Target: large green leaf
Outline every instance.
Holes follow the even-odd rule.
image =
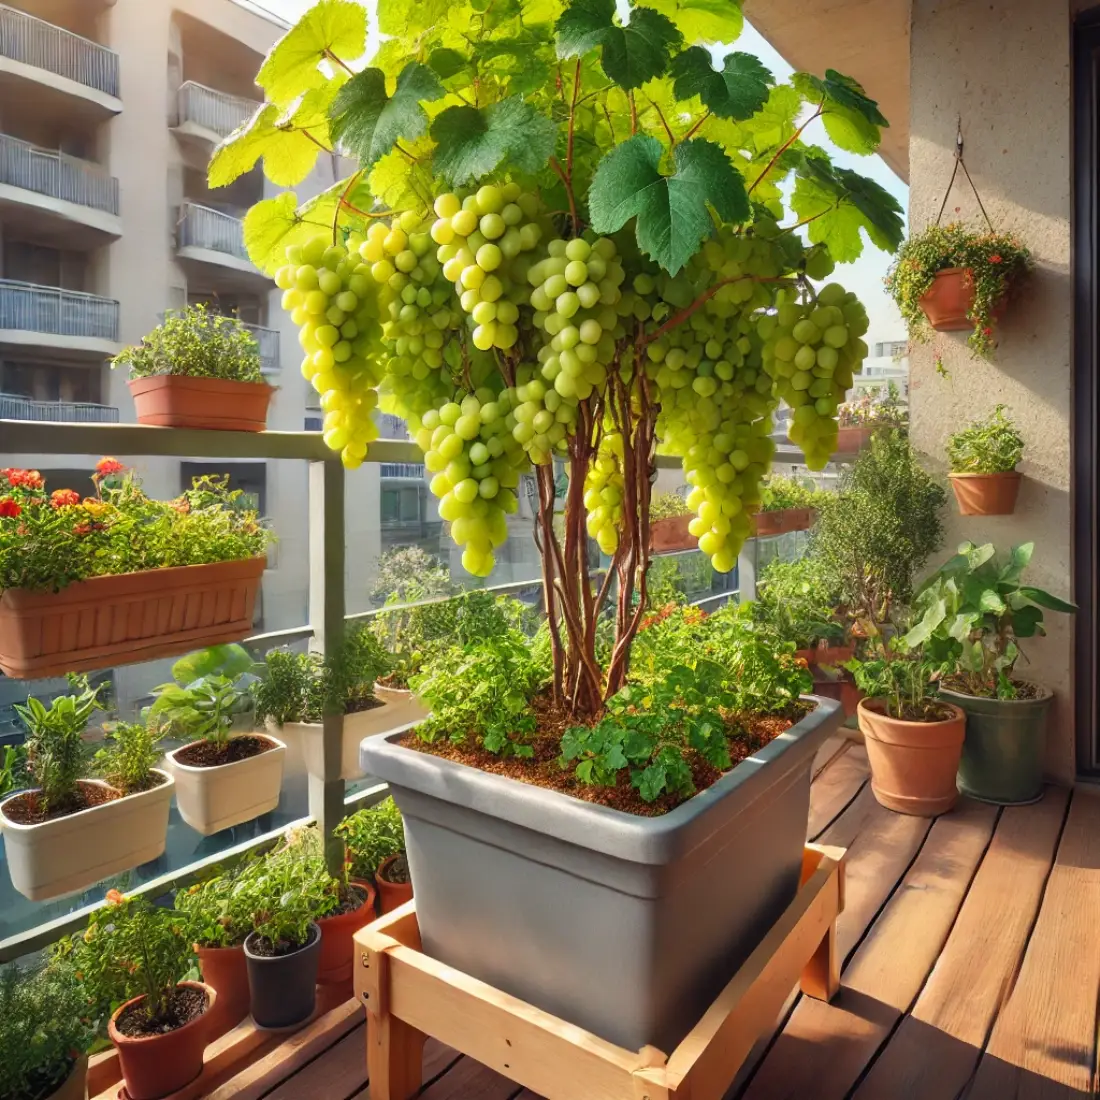
[[[999,579],[1008,583],[1017,583],[1031,560],[1034,550],[1034,541],[1014,546],[1010,552],[1009,560],[1002,570]]]
[[[615,22],[615,0],[573,0],[556,23],[558,57],[565,58],[582,56],[595,48],[602,48],[601,65],[606,76],[624,89],[631,90],[666,72],[672,54],[682,43],[681,33],[668,17],[649,7],[631,8],[629,23],[622,25]]]
[[[746,132],[752,135],[752,142],[758,152],[771,151],[779,148],[794,135],[798,116],[803,103],[803,96],[789,84],[772,87],[766,102],[757,113],[743,123]]]
[[[909,648],[916,648],[926,643],[939,625],[943,622],[947,615],[946,602],[941,598],[931,603],[920,621],[906,633],[903,639],[905,646]]]
[[[889,126],[888,120],[881,114],[875,101],[870,99],[857,81],[829,68],[823,79],[808,73],[795,73],[791,83],[806,98],[820,107],[826,131],[837,146],[846,151],[862,155],[873,153],[881,143],[881,129]]]
[[[693,46],[677,56],[672,63],[671,71],[675,81],[674,88],[677,98],[685,100],[698,96],[706,108],[721,118],[740,120],[748,119],[762,109],[768,100],[770,87],[774,82],[774,77],[758,58],[751,54],[739,52],[728,54],[720,71],[714,69],[709,51],[699,46]]]
[[[615,232],[635,216],[638,246],[672,275],[680,271],[714,227],[707,205],[711,205],[725,221],[737,223],[748,219],[749,207],[743,178],[718,144],[699,138],[678,144],[674,151],[675,174],[664,177],[659,168],[664,147],[656,138],[639,134],[614,148],[602,159],[589,192],[589,212],[594,231],[601,233]]]
[[[741,35],[744,24],[741,0],[650,0],[650,5],[671,20],[681,32],[685,41],[692,43],[711,42],[732,43]]]
[[[215,151],[208,168],[208,177],[211,187],[223,187],[252,169],[261,156],[264,160],[264,174],[279,186],[294,186],[306,178],[314,167],[320,148],[304,129],[294,128],[292,124],[282,128],[279,124],[285,116],[277,105],[269,103],[259,108],[250,119],[226,138]]]
[[[257,82],[266,92],[269,99],[280,104],[286,104],[309,89],[317,87],[329,79],[319,67],[321,60],[331,54],[346,62],[358,59],[365,52],[367,31],[367,10],[351,0],[319,0],[270,50],[257,75]]]
[[[1022,595],[1041,607],[1061,613],[1074,613],[1077,609],[1077,605],[1061,599],[1042,589],[1031,586],[1021,586],[1019,590]]]
[[[332,106],[332,138],[359,159],[361,166],[369,168],[393,148],[400,138],[415,140],[427,130],[428,117],[421,103],[439,99],[446,93],[437,75],[425,65],[412,61],[407,64],[398,77],[393,95],[387,95],[385,74],[377,68],[368,68],[357,74],[341,89]]]
[[[244,243],[252,263],[271,276],[285,261],[285,250],[289,245],[304,243],[326,227],[323,221],[310,219],[306,210],[298,211],[296,193],[288,191],[254,205],[245,216],[243,229]]]
[[[556,125],[517,95],[481,109],[466,105],[448,108],[435,119],[430,134],[437,144],[434,159],[435,170],[455,186],[482,178],[493,171],[506,160],[520,171],[535,173],[545,166],[553,152],[556,136]]]

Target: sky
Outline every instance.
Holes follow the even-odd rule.
[[[906,338],[904,325],[895,307],[884,291],[882,283],[891,258],[866,242],[866,252],[856,263],[838,266],[833,278],[858,295],[868,310],[870,325],[867,342],[872,345],[877,341],[902,340]],[[838,164],[872,178],[895,196],[908,213],[908,188],[879,157],[860,157],[842,152],[833,146],[818,122],[806,134],[807,139],[829,150]],[[759,33],[746,22],[744,31],[736,44],[737,49],[757,55],[780,81],[787,79],[793,70]],[[316,0],[256,0],[256,6],[264,7],[288,20],[296,20]]]

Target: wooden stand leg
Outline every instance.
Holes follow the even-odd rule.
[[[367,1066],[371,1100],[410,1100],[420,1089],[422,1082],[422,1067],[426,1035],[388,1013],[380,1016],[367,1010]]]
[[[840,963],[837,947],[836,927],[835,921],[830,924],[828,931],[815,952],[803,970],[800,985],[802,993],[815,999],[829,1001],[836,995],[840,986]]]

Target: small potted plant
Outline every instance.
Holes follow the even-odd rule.
[[[805,530],[812,525],[816,507],[822,494],[811,482],[797,478],[773,475],[761,484],[761,509],[754,517],[755,532],[758,538]]]
[[[847,631],[837,612],[839,597],[832,585],[830,576],[815,557],[807,556],[790,563],[775,558],[762,572],[757,585],[757,597],[751,608],[754,621],[779,641],[794,642],[797,656],[810,665],[835,666],[845,664],[854,654],[853,646],[846,644]]]
[[[274,390],[263,378],[258,342],[237,318],[220,315],[199,304],[171,313],[137,345],[126,348],[111,360],[112,367],[128,367],[138,423],[158,426],[258,432],[265,430],[269,404]]]
[[[650,530],[651,550],[656,553],[664,553],[695,549],[698,540],[689,530],[690,521],[695,517],[695,512],[687,506],[685,499],[679,492],[664,492],[654,496],[650,504]]]
[[[392,798],[387,798],[377,804],[350,815],[337,826],[335,832],[344,840],[350,875],[355,879],[374,882],[378,896],[380,913],[390,912],[414,896],[405,853],[405,840],[401,814]]]
[[[896,385],[891,381],[884,390],[867,390],[852,400],[844,403],[838,408],[838,441],[835,453],[843,455],[858,454],[866,447],[875,433],[884,430],[906,431],[908,427],[908,407],[902,402]]]
[[[96,465],[94,495],[84,499],[68,488],[48,493],[39,471],[0,469],[0,671],[14,678],[32,679],[171,656],[205,644],[243,638],[251,631],[255,602],[265,566],[269,535],[254,512],[241,507],[240,491],[228,489],[228,477],[196,477],[190,490],[172,502],[147,498],[135,476],[114,458],[104,458]]]
[[[1022,475],[1016,469],[1023,454],[1024,441],[1016,425],[1005,412],[1005,405],[998,404],[987,418],[974,421],[950,437],[947,448],[950,470],[949,478],[962,515],[1008,515],[1014,512]]]
[[[161,855],[165,847],[173,784],[170,776],[154,767],[159,757],[154,736],[122,723],[109,733],[110,745],[97,756],[98,766],[107,779],[93,777],[93,762],[84,735],[107,684],[91,689],[85,676],[72,676],[69,682],[77,693],[56,698],[48,707],[34,696],[15,708],[27,730],[26,769],[35,787],[9,796],[0,806],[0,828],[4,836],[8,867],[14,887],[29,900],[41,901],[71,893]]]
[[[189,743],[168,753],[167,764],[175,779],[178,810],[185,822],[205,836],[255,818],[276,808],[281,793],[286,751],[286,744],[267,733],[251,732],[254,704],[251,688],[252,657],[241,646],[215,646],[176,661],[172,669],[173,681],[155,688],[155,700],[148,712],[148,721],[162,723],[170,734],[187,738]]]
[[[13,963],[0,970],[0,1065],[3,1075],[0,1085],[0,1094],[7,1100],[86,1100],[88,1060],[85,1052],[95,1036],[94,1022],[89,1018],[88,1007],[72,966],[65,960],[58,960],[36,969],[25,968]]]
[[[886,290],[892,296],[908,326],[911,339],[927,342],[930,328],[939,331],[970,331],[968,343],[975,355],[988,355],[994,347],[994,320],[1003,312],[1009,293],[1031,267],[1030,252],[1014,233],[975,230],[957,222],[943,226],[933,225],[904,241],[886,278]]]
[[[1020,640],[1044,635],[1044,610],[1073,614],[1076,606],[1022,580],[1035,544],[1015,546],[1006,559],[997,555],[991,543],[980,547],[966,543],[929,579],[917,595],[916,606],[923,616],[906,637],[910,644],[922,643],[948,669],[940,685],[940,696],[966,713],[966,737],[958,772],[958,784],[965,794],[1000,805],[1036,801],[1042,794],[1045,729],[1052,696],[1050,690],[1014,675],[1021,653]]]

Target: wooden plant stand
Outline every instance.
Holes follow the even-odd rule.
[[[835,920],[844,907],[844,849],[808,845],[804,851],[802,885],[796,898],[671,1056],[652,1048],[629,1052],[422,954],[414,900],[356,933],[355,996],[367,1009],[367,1058],[371,1100],[410,1100],[420,1088],[424,1041],[429,1035],[550,1100],[721,1100],[757,1040],[773,1029],[784,1002],[797,984],[805,995],[829,1001],[840,987]]]

